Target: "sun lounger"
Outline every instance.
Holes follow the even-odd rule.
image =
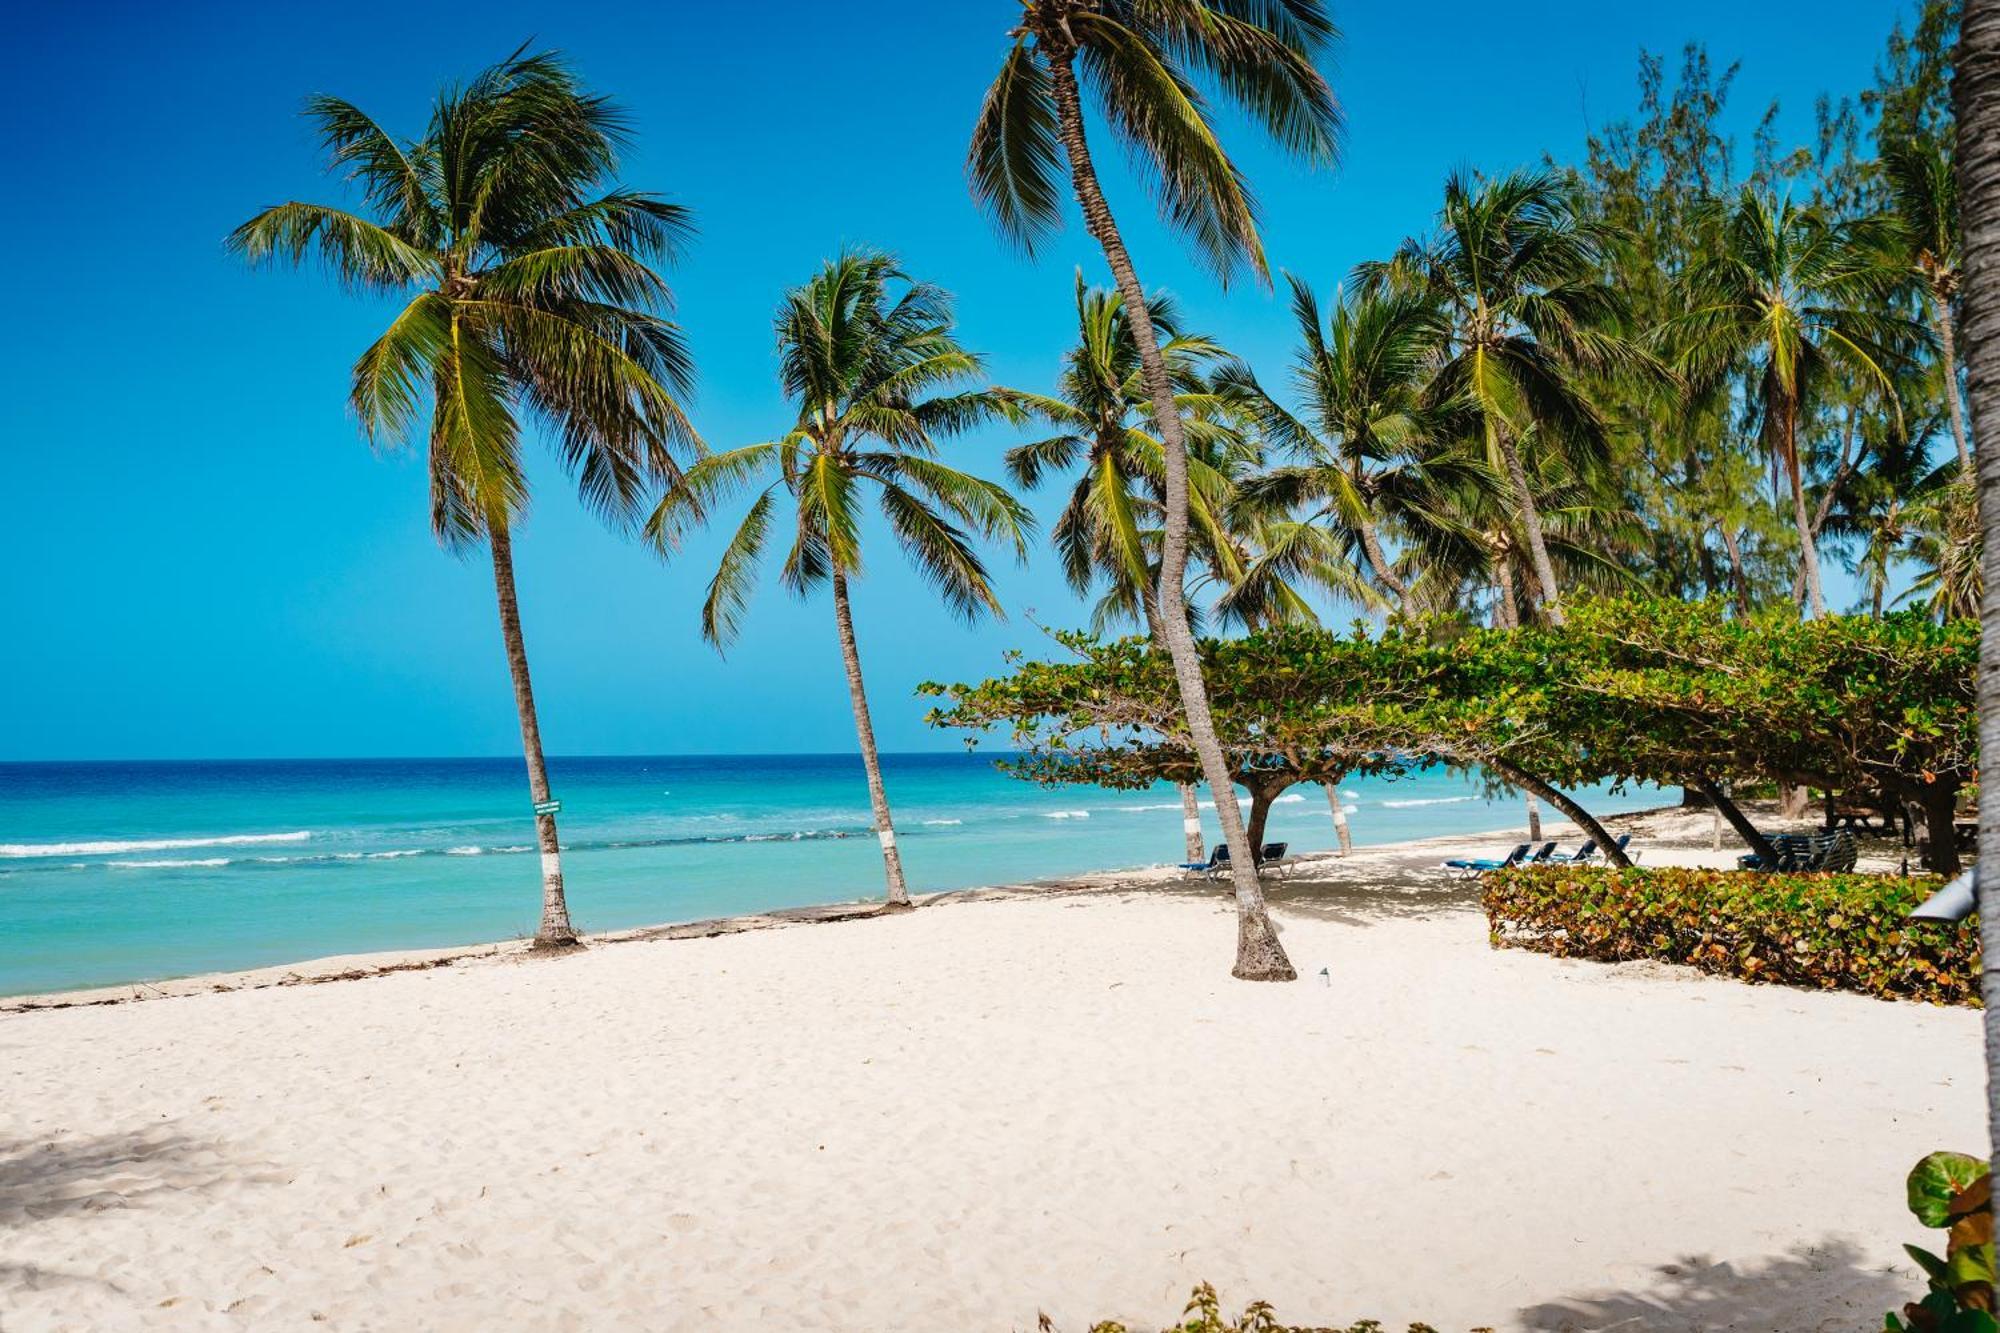
[[[1440,867],[1462,878],[1471,878],[1488,871],[1512,866],[1523,860],[1532,850],[1532,843],[1523,843],[1514,848],[1504,859],[1455,859],[1444,862]]]

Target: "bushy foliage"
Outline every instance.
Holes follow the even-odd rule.
[[[1494,944],[1614,963],[1648,958],[1742,979],[1959,1005],[1978,1004],[1979,944],[1976,926],[1910,923],[1906,915],[1940,885],[1936,879],[1846,874],[1777,874],[1690,869],[1619,870],[1587,867],[1534,867],[1495,872],[1483,878],[1483,897]]]
[[[1273,1309],[1267,1302],[1255,1301],[1232,1321],[1222,1313],[1218,1295],[1210,1284],[1204,1282],[1195,1288],[1179,1322],[1162,1329],[1160,1333],[1385,1333],[1384,1326],[1374,1320],[1363,1320],[1346,1327],[1287,1325],[1279,1322]],[[1129,1333],[1126,1325],[1113,1321],[1104,1321],[1093,1325],[1089,1333]],[[1409,1324],[1408,1333],[1438,1333],[1430,1324]],[[1039,1323],[1043,1333],[1052,1333],[1053,1326],[1045,1315]],[[1494,1333],[1490,1328],[1478,1328],[1470,1333]]]
[[[1912,1244],[1904,1247],[1928,1277],[1928,1292],[1921,1301],[1906,1304],[1900,1316],[1891,1313],[1884,1322],[1890,1333],[2000,1333],[2000,1324],[1994,1319],[1995,1291],[1994,1235],[1988,1162],[1980,1158],[1953,1152],[1933,1152],[1918,1163],[1907,1179],[1907,1197],[1910,1210],[1924,1226],[1947,1231],[1947,1248],[1944,1257]]]

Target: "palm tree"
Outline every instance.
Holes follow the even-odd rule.
[[[1246,481],[1239,491],[1239,510],[1310,508],[1310,519],[1356,549],[1378,588],[1407,615],[1418,611],[1412,581],[1390,560],[1384,530],[1402,528],[1416,545],[1440,529],[1455,531],[1450,519],[1449,488],[1485,477],[1447,442],[1465,413],[1429,400],[1427,386],[1450,329],[1438,308],[1418,295],[1360,291],[1337,300],[1329,325],[1308,285],[1288,276],[1300,339],[1290,378],[1300,411],[1286,409],[1239,363],[1223,370],[1256,418],[1267,440],[1297,460]]]
[[[1441,361],[1430,390],[1434,403],[1462,402],[1473,417],[1490,468],[1505,480],[1522,529],[1545,616],[1551,624],[1563,624],[1559,584],[1523,447],[1532,432],[1540,448],[1557,451],[1585,486],[1597,486],[1607,475],[1610,448],[1606,427],[1585,386],[1592,376],[1644,373],[1648,360],[1614,331],[1625,312],[1616,291],[1600,278],[1605,266],[1602,241],[1580,218],[1554,174],[1537,170],[1479,182],[1457,173],[1449,177],[1435,235],[1406,241],[1392,261],[1360,265],[1357,273],[1364,290],[1420,293],[1441,311],[1448,325]]]
[[[1733,202],[1711,201],[1704,220],[1714,248],[1690,267],[1679,284],[1685,308],[1660,334],[1696,386],[1717,384],[1733,370],[1747,370],[1756,380],[1764,446],[1789,482],[1810,616],[1826,613],[1820,567],[1807,506],[1798,430],[1801,405],[1824,378],[1839,377],[1894,402],[1893,345],[1921,336],[1921,330],[1892,312],[1888,304],[1897,275],[1851,228],[1829,222],[1815,210],[1745,187]]]
[[[1052,473],[1083,465],[1051,534],[1069,586],[1082,596],[1101,578],[1109,585],[1095,620],[1100,626],[1119,619],[1137,620],[1153,640],[1165,648],[1156,593],[1156,555],[1143,523],[1147,512],[1163,505],[1165,460],[1131,324],[1119,294],[1087,287],[1080,272],[1076,278],[1077,345],[1068,352],[1054,396],[1015,392],[1016,405],[1055,426],[1058,434],[1011,449],[1005,457],[1009,473],[1018,486],[1033,489]],[[1174,401],[1184,432],[1198,436],[1231,429],[1220,413],[1221,403],[1201,378],[1201,366],[1225,355],[1212,340],[1179,332],[1179,314],[1169,295],[1154,292],[1147,303],[1174,388]],[[1189,499],[1195,527],[1217,545],[1230,479],[1223,473],[1193,465]],[[1184,849],[1190,861],[1204,858],[1197,794],[1189,783],[1177,783],[1183,812]]]
[[[1012,411],[1006,391],[970,386],[981,377],[981,360],[955,340],[950,297],[936,286],[911,281],[890,255],[855,251],[828,262],[812,280],[789,293],[775,316],[781,386],[799,404],[796,419],[782,437],[700,459],[668,492],[647,524],[648,535],[662,551],[671,551],[718,500],[756,480],[763,484],[724,551],[701,612],[702,635],[722,650],[739,630],[781,499],[788,502],[793,538],[779,578],[797,596],[828,585],[892,908],[910,904],[867,701],[850,606],[850,581],[862,575],[861,524],[864,489],[870,487],[897,543],[953,611],[968,621],[1002,610],[970,537],[1006,539],[1024,561],[1033,517],[1005,488],[938,462],[936,441]]]
[[[1960,278],[1959,215],[1956,180],[1947,147],[1939,138],[1911,136],[1888,144],[1882,152],[1882,168],[1891,199],[1890,228],[1904,262],[1921,286],[1940,351],[1943,386],[1961,470],[1970,470],[1971,452],[1960,396],[1954,308]]]
[[[426,440],[433,531],[448,550],[488,545],[542,857],[543,906],[535,944],[546,949],[576,944],[565,898],[557,830],[515,591],[511,535],[530,498],[521,452],[523,418],[543,426],[586,506],[617,527],[636,521],[656,490],[679,475],[675,452],[699,446],[678,402],[693,378],[679,328],[661,316],[670,294],[653,265],[675,256],[691,228],[684,208],[613,184],[627,123],[615,106],[585,91],[556,55],[518,53],[437,97],[422,137],[400,141],[347,101],[316,95],[304,108],[332,165],[360,186],[365,212],[295,201],[269,207],[231,233],[229,246],[252,264],[317,258],[351,289],[406,298],[406,303],[352,368],[350,403],[370,441],[388,444]]]
[[[2000,422],[2000,0],[1965,0],[1954,64],[1953,94],[1958,130],[1955,158],[1960,188],[1961,224],[1965,241],[1963,297],[1967,396],[1974,436],[1989,439]],[[1990,1138],[1995,1161],[2000,1163],[2000,969],[1988,967],[1982,973]],[[1981,743],[1984,754],[2000,754],[2000,639],[1990,618],[1982,640],[1979,694]],[[1978,455],[1978,487],[1983,549],[1989,559],[2000,557],[2000,450],[1986,449]],[[1980,881],[1988,886],[2000,883],[2000,782],[1981,786]],[[1979,913],[1983,956],[2000,958],[2000,911]],[[1989,599],[2000,589],[2000,569],[1983,580]]]
[[[1195,750],[1212,791],[1232,861],[1239,925],[1236,977],[1291,981],[1296,975],[1268,918],[1225,756],[1216,737],[1197,651],[1183,611],[1190,520],[1186,437],[1173,406],[1174,389],[1137,272],[1098,179],[1088,144],[1079,71],[1096,97],[1107,128],[1140,162],[1167,222],[1191,241],[1198,255],[1224,280],[1246,264],[1262,278],[1267,272],[1248,184],[1222,146],[1195,78],[1203,78],[1262,124],[1284,146],[1313,163],[1334,159],[1341,117],[1331,91],[1313,63],[1337,36],[1322,0],[1025,0],[998,76],[986,94],[969,149],[968,170],[972,192],[1007,237],[1028,249],[1058,227],[1062,214],[1057,173],[1064,160],[1087,228],[1104,253],[1127,313],[1164,449],[1164,517],[1158,579],[1160,615]]]

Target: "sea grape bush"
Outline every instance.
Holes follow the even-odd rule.
[[[1160,1333],[1388,1333],[1384,1326],[1373,1320],[1364,1320],[1345,1327],[1289,1325],[1280,1323],[1270,1305],[1262,1301],[1253,1302],[1233,1321],[1222,1313],[1218,1295],[1210,1284],[1203,1283],[1195,1288],[1179,1322],[1162,1329]],[[1113,1320],[1093,1324],[1089,1333],[1130,1333],[1126,1326]],[[1415,1323],[1408,1326],[1407,1333],[1438,1333],[1430,1324]],[[1038,1324],[1043,1333],[1054,1333],[1051,1321],[1044,1314]],[[1494,1333],[1491,1328],[1477,1328],[1470,1333]]]
[[[1980,1158],[1953,1152],[1934,1152],[1919,1162],[1907,1178],[1907,1197],[1910,1210],[1925,1226],[1948,1232],[1945,1256],[1908,1244],[1904,1248],[1926,1273],[1929,1290],[1924,1298],[1885,1318],[1888,1333],[2000,1333],[1994,1317],[1995,1291],[1994,1237],[1988,1162]]]
[[[1496,872],[1483,877],[1483,899],[1494,944],[1601,961],[1658,960],[1742,979],[1957,1005],[1978,1004],[1979,944],[1976,926],[1908,922],[1907,914],[1940,886],[1937,878],[1836,874],[1776,874],[1677,868],[1617,870],[1600,867],[1532,867]]]

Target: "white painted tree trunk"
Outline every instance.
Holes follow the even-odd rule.
[[[1348,819],[1337,784],[1327,783],[1322,786],[1327,797],[1337,837],[1340,855],[1344,857],[1352,851],[1352,840]]]

